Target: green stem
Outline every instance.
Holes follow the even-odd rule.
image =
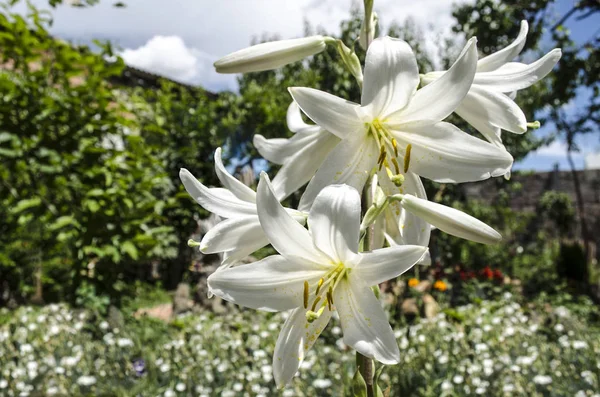
[[[367,397],[374,397],[373,374],[373,360],[364,356],[358,352],[356,352],[356,364],[367,386]],[[367,210],[372,204],[372,199],[370,196],[369,187],[371,183],[370,177],[363,190],[362,199],[363,207],[362,211],[364,215]],[[366,228],[362,251],[368,251],[372,250],[372,243],[373,227],[372,225]]]

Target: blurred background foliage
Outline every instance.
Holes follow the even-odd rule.
[[[268,138],[290,136],[284,121],[290,99],[286,86],[311,86],[358,102],[361,94],[351,75],[345,70],[333,46],[313,58],[277,70],[239,76],[239,92],[214,93],[161,79],[153,86],[130,86],[121,82],[127,68],[109,44],[98,42],[93,49],[61,41],[48,33],[52,14],[29,5],[27,16],[12,12],[13,1],[3,3],[0,18],[0,100],[0,304],[12,304],[66,301],[103,311],[134,294],[140,282],[173,290],[180,282],[193,280],[188,270],[195,262],[194,251],[186,245],[188,238],[199,232],[198,221],[209,215],[186,194],[178,178],[179,168],[186,167],[206,185],[219,185],[213,170],[213,152],[221,145],[238,170],[261,159],[251,143],[254,133]],[[527,294],[552,293],[566,285],[589,293],[597,282],[590,250],[591,233],[583,218],[582,202],[572,203],[568,195],[550,191],[542,196],[534,212],[511,209],[510,198],[524,187],[518,182],[498,179],[493,182],[499,194],[489,203],[467,197],[462,187],[425,182],[430,198],[466,211],[498,229],[505,236],[502,244],[486,247],[434,232],[431,249],[436,265],[425,276],[457,282],[496,268],[506,282],[517,279]],[[482,53],[493,53],[517,36],[521,18],[531,22],[526,49],[532,57],[555,47],[563,48],[563,57],[557,71],[540,83],[519,93],[517,101],[530,119],[557,126],[550,138],[540,140],[532,133],[521,135],[503,134],[508,149],[517,161],[558,135],[570,142],[570,150],[577,150],[574,137],[594,130],[590,123],[598,123],[598,42],[575,45],[559,16],[550,18],[554,1],[504,1],[481,0],[454,9],[454,31],[466,33],[455,40],[439,40],[440,54],[430,54],[423,46],[424,29],[410,19],[401,24],[390,21],[379,30],[410,42],[422,73],[450,66],[462,46],[464,37],[477,35]],[[573,98],[581,86],[593,93],[588,110],[583,108],[579,121],[567,120],[571,130],[562,129],[566,117],[559,109]],[[361,26],[361,9],[355,5],[350,19],[341,23],[341,39],[354,44]],[[598,2],[581,1],[575,5],[574,17],[598,12]],[[478,134],[456,116],[453,121],[467,132]],[[306,34],[329,33],[312,26],[306,24]],[[364,52],[356,45],[357,55],[364,61]],[[299,199],[298,193],[289,198],[293,206]],[[258,42],[276,38],[264,36]]]

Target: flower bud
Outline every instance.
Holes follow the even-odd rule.
[[[492,228],[479,220],[459,210],[410,195],[401,195],[401,205],[405,210],[417,216],[446,233],[462,238],[481,243],[490,244],[498,243],[502,238],[500,234]],[[396,200],[400,195],[395,195]]]
[[[360,86],[362,87],[363,80],[363,76],[361,64],[355,52],[346,46],[341,40],[337,40],[338,51],[344,63],[348,69],[355,78]]]
[[[333,39],[319,35],[310,37],[262,43],[232,53],[220,59],[213,64],[218,73],[240,73],[255,72],[275,69],[300,60],[308,56],[316,54],[324,50],[328,41]]]
[[[368,47],[368,37],[371,41],[375,37],[377,26],[378,21],[378,17],[376,12],[372,12],[369,17],[366,15],[363,21],[361,26],[361,30],[359,38],[359,45],[366,51]],[[370,18],[369,30],[367,33],[367,27],[365,22],[366,18]]]

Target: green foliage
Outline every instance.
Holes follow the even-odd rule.
[[[223,113],[231,104],[231,96],[216,97],[205,92],[165,82],[158,88],[131,88],[115,85],[123,73],[124,62],[114,54],[110,45],[100,43],[95,51],[54,39],[47,30],[50,19],[30,4],[27,17],[14,13],[8,5],[2,5],[0,28],[1,63],[5,65],[0,74],[0,181],[0,274],[10,300],[18,302],[33,297],[36,301],[66,299],[101,309],[107,293],[115,301],[128,293],[126,283],[133,279],[153,280],[152,267],[160,269],[169,286],[177,285],[190,261],[191,250],[184,244],[195,230],[199,207],[185,193],[178,179],[179,168],[187,167],[211,186],[216,179],[212,170],[212,154],[215,147],[223,144],[224,129],[230,128]]]

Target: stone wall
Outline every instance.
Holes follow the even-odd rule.
[[[568,194],[571,199],[572,204],[577,216],[577,204],[572,171],[562,171],[558,171],[535,173],[514,173],[510,181],[504,181],[497,178],[475,183],[462,184],[466,198],[481,200],[485,202],[490,202],[495,198],[503,184],[514,183],[521,183],[521,188],[511,194],[511,207],[516,210],[534,212],[540,199],[545,192],[552,190]],[[595,246],[600,248],[600,170],[587,170],[577,171],[582,190],[586,220],[592,236],[595,241]],[[576,235],[580,237],[579,223],[574,229]]]

